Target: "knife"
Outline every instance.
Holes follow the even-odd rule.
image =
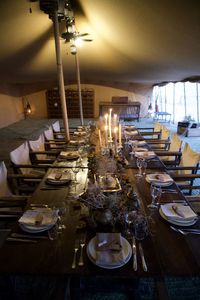
[[[183,227],[178,227],[177,229],[190,233],[193,233],[200,234],[200,229],[191,229]]]
[[[23,238],[19,238],[9,237],[5,239],[7,240],[5,241],[12,242],[17,242],[32,243],[37,243],[37,241],[35,240]]]
[[[132,240],[132,245],[133,259],[133,267],[134,271],[137,271],[137,254],[136,241],[134,236]]]
[[[48,239],[48,237],[43,235],[33,235],[25,234],[15,233],[11,233],[11,237],[16,238],[21,238],[28,239],[26,238],[31,239]]]
[[[0,214],[0,218],[19,218],[19,214],[15,214],[11,213],[13,214]]]
[[[146,273],[147,271],[147,267],[144,255],[144,253],[141,243],[139,243],[139,250],[142,262],[143,269]]]

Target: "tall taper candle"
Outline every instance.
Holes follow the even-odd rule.
[[[107,143],[108,133],[108,126],[106,124],[105,129],[105,147],[107,147]]]
[[[122,135],[121,128],[121,124],[119,124],[119,147],[123,146],[122,145]]]
[[[101,134],[100,128],[98,132],[99,132],[99,141],[100,147],[102,147],[102,143]]]
[[[112,108],[110,108],[109,111],[109,138],[111,142],[112,140],[112,131],[111,124],[112,112]]]
[[[105,114],[104,119],[105,117],[105,126],[108,126],[108,114]]]

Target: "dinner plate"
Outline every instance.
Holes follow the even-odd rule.
[[[48,178],[46,179],[46,183],[50,185],[54,185],[59,186],[60,185],[64,185],[70,182],[72,180],[70,179],[60,180],[56,180]]]
[[[112,264],[101,264],[97,263],[95,258],[96,258],[95,252],[97,251],[95,250],[96,244],[96,235],[95,237],[91,239],[87,246],[87,254],[90,260],[96,265],[102,268],[107,269],[114,269],[119,268],[125,265],[130,259],[132,255],[132,251],[130,243],[123,237],[121,237],[122,246],[124,253],[124,257],[125,255],[124,261],[119,263],[116,262]]]
[[[30,233],[38,233],[46,231],[52,228],[55,224],[55,223],[49,225],[41,226],[35,226],[27,225],[20,223],[19,224],[20,228],[24,231]]]
[[[167,221],[172,224],[182,226],[186,226],[184,227],[193,225],[197,222],[197,218],[194,219],[189,221],[185,221],[183,222],[170,219],[167,218],[163,212],[161,208],[160,207],[159,212],[162,218],[166,220]]]
[[[150,154],[147,152],[135,152],[135,155],[136,157],[148,160],[152,159],[156,157],[156,154]]]
[[[146,152],[149,150],[143,147],[136,147],[134,150],[134,151],[139,152]]]
[[[165,187],[170,186],[174,183],[173,179],[172,181],[164,182],[159,181],[155,179],[155,180],[150,181],[147,175],[146,177],[146,181],[151,184],[153,182],[155,186],[161,187]]]
[[[76,160],[80,158],[80,156],[76,154],[72,155],[59,155],[58,159],[69,160]]]

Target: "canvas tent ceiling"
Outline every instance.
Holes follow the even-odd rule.
[[[111,85],[116,82],[120,85],[130,83],[153,84],[165,81],[178,81],[188,77],[200,75],[200,13],[198,1],[194,0],[102,0],[75,0],[83,9],[75,11],[76,25],[80,33],[89,32],[93,42],[85,43],[79,50],[79,57],[82,83],[93,83]],[[19,87],[25,84],[35,87],[47,86],[57,81],[56,65],[52,21],[39,8],[39,2],[30,3],[26,0],[7,0],[0,2],[0,74],[1,86],[12,83]],[[74,56],[70,54],[69,45],[61,41],[65,83],[70,83],[76,81]],[[62,24],[59,29],[63,32],[64,28]],[[33,12],[29,13],[30,4]]]

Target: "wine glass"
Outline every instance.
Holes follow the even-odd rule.
[[[142,177],[142,171],[143,163],[143,159],[139,158],[136,159],[136,164],[139,169],[138,175],[137,173],[136,175],[138,177]]]
[[[162,191],[160,186],[155,186],[154,182],[153,184],[152,182],[151,185],[150,189],[152,201],[151,202],[148,206],[150,208],[157,208],[158,204],[156,201],[157,199],[158,201],[161,195]]]
[[[126,130],[124,130],[125,144],[126,144],[130,143],[128,142],[129,136]]]
[[[135,220],[134,225],[134,235],[137,240],[143,240],[148,234],[148,227],[147,218],[143,215],[144,214],[138,213]]]
[[[127,236],[131,236],[130,237],[133,235],[134,227],[134,223],[136,215],[136,211],[127,211],[129,212],[125,212],[124,218],[126,226],[126,232]]]
[[[138,142],[136,141],[131,141],[131,147],[132,151],[129,153],[132,155],[136,154],[135,153],[135,151],[137,147]]]
[[[58,218],[58,220],[56,224],[58,232],[59,231],[60,231],[66,228],[67,227],[63,224],[63,220],[62,220],[66,213],[66,203],[64,201],[60,201],[62,202],[55,203],[53,207],[53,210],[56,211]]]
[[[147,162],[145,159],[142,159],[142,175],[145,175],[146,174]]]
[[[80,165],[76,163],[75,164],[72,168],[72,170],[74,174],[74,183],[77,184],[78,183],[77,178],[77,174],[79,173],[80,169]]]

